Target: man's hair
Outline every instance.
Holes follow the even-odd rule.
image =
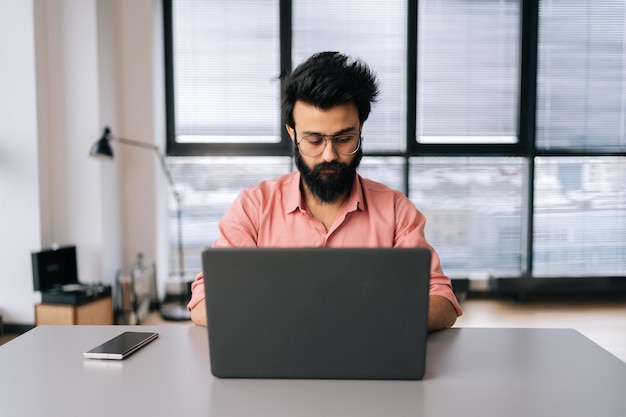
[[[372,103],[376,101],[379,91],[376,76],[362,60],[350,58],[338,52],[321,52],[313,55],[293,70],[284,80],[282,90],[281,109],[283,122],[294,128],[293,111],[296,102],[301,101],[321,109],[326,110],[338,105],[352,102],[356,105],[361,123],[365,122],[369,115]]]

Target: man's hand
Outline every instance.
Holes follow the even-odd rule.
[[[191,311],[191,317],[192,321],[195,325],[204,326],[206,327],[208,325],[207,321],[206,306],[206,299],[202,299]]]
[[[450,327],[456,322],[457,315],[455,309],[450,301],[444,297],[439,295],[431,295],[429,299],[428,331],[430,332]]]

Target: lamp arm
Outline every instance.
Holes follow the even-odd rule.
[[[178,206],[180,210],[181,199],[174,182],[170,172],[166,165],[165,158],[158,146],[138,141],[115,136],[109,133],[107,137],[110,141],[116,141],[123,144],[133,146],[145,148],[153,150],[157,154],[161,167],[164,172],[173,194],[177,202]]]
[[[116,141],[122,144],[150,149],[154,151],[157,155],[161,166],[164,172],[172,192],[175,198],[177,206],[177,226],[179,268],[182,284],[185,285],[184,280],[183,281],[185,275],[183,254],[182,235],[182,222],[181,199],[169,170],[165,161],[165,158],[158,146],[138,141],[115,136],[109,133],[108,133],[107,138],[111,141]]]

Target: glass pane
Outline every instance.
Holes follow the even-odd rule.
[[[359,174],[364,177],[384,184],[393,189],[403,191],[405,188],[403,179],[404,177],[404,158],[396,157],[382,157],[364,156],[358,169]]]
[[[527,175],[527,162],[522,158],[486,158],[470,157],[451,158],[419,158],[410,159],[409,196],[417,207],[427,218],[425,231],[427,239],[440,255],[443,269],[448,276],[456,278],[477,278],[519,276],[523,271],[523,241],[525,218],[525,179]]]
[[[517,122],[519,94],[520,0],[481,1],[467,0],[419,0],[418,26],[417,139],[419,143],[468,144],[494,143],[517,143]]]
[[[626,5],[623,0],[585,0],[573,2],[565,0],[540,1],[539,18],[538,70],[537,79],[538,84],[536,117],[537,121],[536,142],[539,149],[562,148],[580,150],[626,150],[625,130],[626,124]]]
[[[381,93],[364,127],[363,136],[368,144],[368,151],[400,151],[406,148],[405,130],[406,98],[406,0],[293,0],[293,47],[292,58],[294,67],[314,53],[327,50],[343,52],[348,55],[363,59],[376,73],[379,80]]]
[[[218,223],[237,196],[245,187],[253,185],[263,180],[276,178],[291,171],[292,157],[168,157],[168,164],[174,181],[182,199],[183,236],[185,269],[191,276],[201,271],[200,255],[202,250],[211,244],[219,236]],[[170,270],[174,272],[178,271],[177,256],[177,229],[176,204],[173,196],[170,196],[169,208],[170,254],[171,263]]]
[[[279,0],[259,0],[254,2],[242,0],[173,0],[174,73],[176,138],[178,142],[204,143],[211,142],[240,143],[279,142],[281,130],[279,104],[280,99],[279,66]]]
[[[586,157],[566,158],[551,157],[536,159],[534,247],[534,276],[546,277],[585,276],[626,276],[626,188],[623,183],[626,176],[626,157]]]

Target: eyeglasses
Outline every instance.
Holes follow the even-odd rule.
[[[361,140],[360,136],[355,134],[324,135],[318,134],[309,134],[304,136],[299,142],[296,137],[295,142],[301,153],[307,156],[313,157],[322,154],[326,146],[328,141],[331,141],[334,149],[337,153],[344,155],[351,155],[357,152],[360,146]]]

